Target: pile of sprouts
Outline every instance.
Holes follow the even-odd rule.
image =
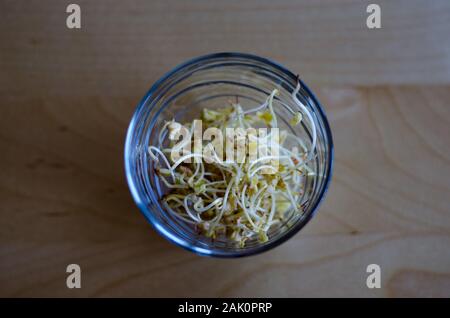
[[[291,115],[290,125],[299,125],[306,115],[311,128],[311,140],[309,150],[299,137],[285,130],[278,130],[277,135],[271,132],[263,136],[253,133],[245,134],[245,142],[231,146],[238,152],[242,146],[261,155],[250,160],[249,152],[239,161],[227,158],[210,143],[203,142],[202,146],[208,147],[208,153],[192,151],[186,144],[193,142],[196,121],[181,123],[172,120],[165,123],[159,135],[158,146],[150,146],[148,150],[156,175],[167,190],[161,201],[166,211],[181,221],[194,226],[198,233],[214,239],[227,237],[243,248],[248,240],[256,239],[260,242],[267,242],[272,229],[281,225],[295,214],[303,214],[303,208],[300,203],[303,192],[304,178],[315,174],[309,165],[314,156],[316,144],[316,128],[313,116],[307,108],[297,97],[300,83],[290,95],[299,109],[295,111],[287,105],[283,105]],[[203,131],[211,127],[219,129],[225,137],[227,128],[234,128],[238,131],[248,131],[254,127],[278,128],[277,116],[273,108],[275,96],[279,93],[275,88],[262,105],[245,111],[237,102],[221,109],[203,109],[201,116]],[[277,148],[277,152],[269,151],[268,141]],[[183,129],[185,133],[182,143],[177,142]],[[174,151],[181,154],[173,159]],[[288,139],[291,146],[287,147]]]

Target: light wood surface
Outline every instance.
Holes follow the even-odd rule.
[[[382,30],[365,29],[365,1],[359,1],[95,1],[78,1],[82,8],[82,30],[68,30],[65,26],[65,1],[22,1],[0,2],[0,296],[226,296],[288,296],[292,297],[315,296],[397,297],[402,296],[450,296],[450,43],[450,2],[443,1],[379,1],[382,7]],[[272,58],[299,73],[325,106],[334,135],[336,159],[333,180],[328,194],[316,217],[295,237],[273,250],[250,258],[227,260],[199,257],[170,244],[152,229],[133,203],[124,178],[123,147],[126,128],[136,105],[151,84],[178,63],[193,56],[216,51],[244,51]],[[82,267],[82,289],[67,290],[65,268],[72,262]],[[366,288],[366,265],[378,263],[382,270],[382,289]]]

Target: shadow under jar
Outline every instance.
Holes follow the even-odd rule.
[[[238,101],[244,110],[263,104],[275,87],[279,92],[274,101],[273,106],[278,119],[279,128],[284,129],[302,139],[309,150],[312,142],[311,123],[305,115],[300,124],[294,127],[289,124],[292,115],[286,107],[302,112],[291,96],[297,85],[297,76],[275,62],[253,55],[237,53],[218,53],[196,58],[180,65],[165,75],[155,83],[136,109],[128,129],[125,147],[125,165],[127,181],[134,200],[144,215],[160,234],[182,247],[199,254],[220,257],[234,257],[247,256],[266,251],[284,242],[300,230],[314,215],[327,189],[331,177],[333,158],[333,145],[331,132],[323,109],[311,91],[300,81],[301,87],[296,97],[307,107],[315,122],[317,141],[313,158],[309,165],[315,175],[302,178],[304,192],[298,198],[303,209],[302,213],[292,213],[290,218],[267,232],[269,240],[263,243],[256,238],[248,240],[244,247],[240,247],[234,242],[224,237],[213,239],[198,233],[193,225],[184,222],[167,211],[161,201],[165,193],[165,189],[154,170],[154,163],[148,152],[149,145],[157,146],[159,134],[165,122],[174,119],[178,122],[185,123],[199,118],[204,108],[212,109],[226,107],[230,101]]]

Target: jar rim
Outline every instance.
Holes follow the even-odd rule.
[[[270,59],[247,53],[231,52],[219,52],[196,57],[179,64],[171,70],[166,73],[155,82],[141,100],[133,113],[126,135],[124,151],[124,157],[125,173],[129,189],[136,204],[151,225],[155,228],[157,232],[170,241],[185,249],[200,255],[228,258],[234,258],[253,255],[269,250],[281,244],[289,239],[296,234],[314,217],[328,190],[332,176],[334,160],[334,147],[332,135],[328,120],[323,107],[314,94],[298,75],[295,75],[284,66]],[[146,106],[148,102],[161,85],[173,75],[191,66],[201,62],[218,60],[227,58],[232,59],[238,58],[261,63],[278,70],[289,78],[295,83],[299,81],[303,90],[304,90],[317,108],[327,139],[328,155],[327,162],[326,179],[317,199],[314,203],[309,212],[298,222],[276,240],[270,241],[263,245],[255,247],[250,250],[243,249],[242,252],[227,253],[194,246],[169,232],[156,218],[148,208],[146,202],[143,202],[135,183],[132,168],[132,160],[131,156],[133,144],[132,139],[135,130],[137,118],[142,108]]]

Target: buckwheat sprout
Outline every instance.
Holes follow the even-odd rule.
[[[241,202],[240,200],[241,206],[248,221],[249,221],[253,228],[255,228],[255,224],[254,224],[252,219],[247,211],[245,199],[245,194],[247,189],[247,185],[244,185],[244,187],[242,191],[241,198]]]
[[[261,165],[252,172],[249,175],[250,178],[254,176],[257,172],[263,169],[267,169],[271,170],[275,172],[278,172],[278,169],[270,165]]]
[[[201,222],[201,220],[198,215],[196,215],[190,210],[188,201],[191,200],[192,203],[192,199],[193,195],[191,194],[192,195],[187,195],[184,199],[183,204],[184,202],[184,207],[187,214],[194,220],[198,222]]]
[[[229,194],[230,194],[231,188],[234,182],[234,180],[232,179],[227,187],[227,188],[224,195],[222,209],[221,207],[220,212],[212,222],[210,231],[214,230],[214,227],[216,227],[223,215],[227,206],[227,202]]]
[[[315,151],[317,135],[315,123],[314,119],[311,114],[306,107],[297,97],[297,95],[300,89],[300,82],[299,80],[295,89],[292,94],[292,97],[294,101],[302,110],[307,116],[311,124],[312,138],[312,142],[311,149],[309,153],[308,158],[312,157]]]
[[[275,159],[279,160],[280,159],[289,158],[286,156],[274,156],[270,155],[272,156],[266,156],[259,158],[251,163],[249,166],[248,170],[251,170],[253,166],[262,161],[265,161]]]
[[[211,201],[215,200],[216,198],[217,200],[217,195],[216,195],[213,193],[211,193],[211,195],[206,192],[204,192],[203,195],[205,198]]]
[[[195,203],[194,206],[194,208],[197,212],[201,213],[209,210],[213,207],[218,205],[223,202],[223,198],[218,198],[205,207],[197,207]]]
[[[264,103],[257,107],[252,109],[247,110],[243,112],[244,116],[246,114],[248,114],[259,111],[265,109],[268,105],[268,101],[267,99]]]
[[[171,167],[171,171],[172,171],[182,163],[187,160],[193,158],[202,158],[203,156],[202,154],[192,153],[187,155],[186,155],[178,159]]]
[[[290,123],[297,126],[304,116],[310,120],[313,132],[312,151],[307,148],[301,138],[282,130],[276,140],[272,140],[273,136],[272,132],[263,136],[258,136],[252,133],[246,136],[241,133],[236,138],[246,138],[244,144],[233,145],[236,154],[253,144],[259,156],[256,160],[251,159],[245,155],[237,164],[234,158],[226,157],[225,161],[220,158],[214,146],[208,142],[209,153],[194,153],[188,150],[194,134],[195,122],[181,124],[172,120],[163,125],[157,139],[157,147],[150,146],[148,150],[150,157],[155,163],[155,170],[167,193],[162,199],[168,213],[182,221],[194,226],[199,233],[214,239],[221,236],[227,236],[243,248],[248,240],[255,239],[265,243],[269,238],[268,234],[272,227],[289,219],[293,213],[303,213],[302,208],[299,203],[304,184],[303,179],[315,173],[309,166],[315,146],[315,127],[308,111],[299,106],[303,113],[293,111],[289,106],[282,104],[293,116]],[[213,110],[203,109],[202,116],[204,130],[210,127],[218,128],[226,137],[226,128],[231,127],[244,129],[256,127],[257,123],[263,123],[268,128],[278,128],[277,117],[273,107],[278,90],[273,90],[264,103],[257,107],[246,111],[237,103],[223,109]],[[269,152],[268,138],[274,144],[279,149],[278,153]],[[176,144],[175,137],[183,131],[187,131],[182,141]],[[182,156],[174,159],[170,155],[176,151]],[[288,138],[291,142],[292,148],[284,144]],[[172,182],[166,180],[170,175]],[[293,98],[295,104],[299,99]],[[170,145],[164,149],[163,144]]]
[[[271,127],[278,127],[277,124],[276,114],[275,113],[272,106],[273,102],[274,96],[278,94],[278,90],[276,89],[274,89],[269,97],[268,104],[269,109],[272,116],[272,120],[274,123],[275,124]]]
[[[271,208],[269,216],[265,226],[264,231],[268,231],[269,228],[275,214],[276,208],[276,201],[273,189],[269,189],[269,191],[271,195]]]
[[[257,216],[256,213],[256,211],[259,205],[260,205],[261,199],[263,196],[268,186],[266,183],[256,194],[252,199],[250,203],[250,213],[255,216]],[[257,219],[259,220],[260,218],[258,215]],[[258,204],[256,204],[257,200],[258,198]]]
[[[204,166],[202,162],[195,162],[196,166],[196,169],[193,175],[189,178],[187,183],[189,184],[193,184],[196,176],[201,171],[200,177],[198,178],[199,180],[203,179],[204,173]]]
[[[153,154],[153,151],[156,151],[161,157],[167,166],[168,167],[170,168],[171,166],[165,155],[157,148],[153,146],[149,146],[148,150],[150,155],[155,161],[159,162],[159,160],[157,156]],[[173,179],[175,179],[175,178],[174,174],[172,170],[170,170],[170,173]]]
[[[167,181],[164,176],[160,175],[159,177],[162,182],[163,182],[166,187],[173,189],[180,189],[187,188],[183,185],[172,184]]]
[[[238,122],[239,120],[240,127],[245,127],[245,125],[243,119],[244,114],[241,107],[239,106],[241,105],[236,105],[236,115],[238,118]]]
[[[161,129],[161,130],[158,136],[158,145],[161,149],[162,148],[163,140],[163,135],[166,131],[167,127],[170,125],[171,121],[169,121],[165,123]]]
[[[249,220],[254,229],[255,227],[255,223],[254,225],[253,220],[254,218],[257,222],[260,218],[260,216],[256,214],[256,208],[252,207],[253,206],[246,207],[241,200],[243,199],[241,198],[242,199],[237,201],[238,204],[243,210],[247,219],[251,219]],[[253,221],[251,223],[250,220],[251,220]],[[244,195],[245,197],[245,194]]]
[[[269,106],[269,104],[273,102],[273,100],[274,96],[278,94],[278,90],[276,89],[274,89],[264,103],[257,107],[243,112],[244,115],[259,111],[264,109],[268,106],[271,108],[271,106]],[[273,110],[272,108],[271,110]]]
[[[290,188],[288,184],[285,184],[286,188],[286,192],[291,203],[293,208],[294,208],[295,212],[298,212],[298,208],[296,202],[296,201],[293,196],[290,190]]]

